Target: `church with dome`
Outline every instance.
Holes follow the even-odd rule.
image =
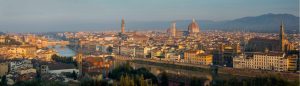
[[[181,31],[177,29],[176,28],[176,24],[174,20],[173,23],[172,23],[170,28],[167,29],[167,32],[169,36],[173,37],[188,36],[198,36],[200,32],[200,28],[198,24],[194,18],[190,24],[189,24],[187,28],[189,30],[185,31]]]
[[[199,33],[200,31],[199,25],[198,24],[194,18],[192,21],[193,22],[189,24],[188,27],[188,33],[191,34]]]

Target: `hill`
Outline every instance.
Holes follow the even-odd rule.
[[[270,14],[265,14],[257,16],[245,17],[231,20],[221,21],[200,20],[197,20],[197,21],[201,28],[201,30],[216,30],[235,31],[239,31],[258,32],[277,32],[279,31],[279,27],[282,21],[284,23],[286,30],[286,32],[291,33],[295,33],[299,32],[299,17],[289,14],[276,14],[268,13]],[[142,30],[156,29],[165,30],[170,27],[171,23],[171,21],[167,22],[168,21],[154,21],[150,22],[136,22],[128,23],[128,28],[130,28],[130,30],[137,30],[144,29]],[[177,28],[183,30],[187,30],[187,27],[190,22],[191,24],[191,20],[177,20],[176,23]]]

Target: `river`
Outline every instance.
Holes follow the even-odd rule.
[[[67,46],[63,46],[63,47],[60,45],[57,45],[53,46],[49,46],[49,47],[54,49],[58,54],[59,56],[72,57],[76,55],[76,52],[71,49]]]

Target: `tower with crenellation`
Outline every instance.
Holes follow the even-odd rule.
[[[124,18],[122,18],[121,23],[121,33],[125,33],[125,22]]]

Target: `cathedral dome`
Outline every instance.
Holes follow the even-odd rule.
[[[188,32],[191,33],[196,33],[200,32],[200,29],[196,21],[195,20],[194,18],[191,24],[189,24],[188,28]]]

